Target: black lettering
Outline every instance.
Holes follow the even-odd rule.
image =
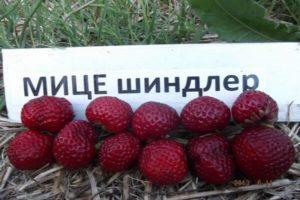
[[[220,91],[220,77],[218,76],[208,76],[207,83],[206,87],[203,88],[203,91],[207,91],[211,89],[210,88],[212,87],[212,83],[214,79],[215,81],[215,91]]]
[[[129,77],[127,80],[126,78],[127,88],[128,89],[123,89],[123,84],[122,79],[118,79],[118,93],[122,94],[135,93],[140,93],[141,89],[140,88],[141,84],[140,86],[140,79],[138,78],[135,79],[135,84],[136,86],[134,90],[132,87],[131,80]]]
[[[90,90],[89,91],[88,75],[84,75],[83,78],[83,82],[84,90],[82,91],[78,91],[77,83],[77,79],[76,76],[73,75],[72,78],[72,91],[74,95],[87,95],[88,97],[88,99],[92,99],[92,94]]]
[[[96,74],[98,75],[94,75],[94,88],[95,94],[107,94],[107,91],[101,90],[98,88],[101,86],[105,86],[105,82],[100,82],[100,79],[105,78],[106,78],[106,74]]]
[[[250,90],[254,90],[258,88],[259,84],[259,79],[256,75],[252,74],[250,75],[244,75],[243,78],[243,91]],[[249,80],[251,81],[252,79],[252,83],[253,84],[249,85]]]
[[[40,91],[42,87],[42,93],[43,95],[47,95],[47,84],[46,77],[40,77],[38,81],[37,85],[35,88],[30,78],[29,77],[25,77],[23,78],[24,92],[25,96],[29,96],[29,88],[34,96],[38,96],[40,92]]]
[[[201,96],[202,96],[202,89],[200,87],[200,78],[195,76],[191,76],[193,77],[187,77],[187,81],[186,85],[182,90],[182,96],[185,97],[187,96],[187,92],[198,92],[198,95]],[[191,88],[192,81],[194,81],[195,82],[194,87],[195,88]]]
[[[159,78],[155,78],[150,84],[149,79],[150,78],[145,78],[145,93],[149,93],[155,86],[155,92],[159,93],[160,91],[160,80]]]
[[[63,76],[59,83],[56,85],[55,77],[53,76],[51,76],[51,89],[52,95],[56,95],[62,86],[63,86],[64,95],[68,95],[69,94],[68,89],[68,83],[67,76]]]
[[[180,92],[180,81],[179,77],[175,77],[175,82],[171,83],[170,82],[168,77],[165,77],[164,80],[164,88],[165,92],[169,93],[168,92],[171,90],[168,88],[173,87],[175,87],[175,92]]]
[[[235,85],[239,83],[239,80],[237,76],[233,75],[229,75],[225,77],[223,84],[224,84],[224,88],[229,91],[234,91],[238,90],[238,86],[234,87],[233,88],[234,83]]]

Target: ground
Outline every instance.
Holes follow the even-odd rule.
[[[194,15],[186,0],[72,0],[1,0],[0,5],[0,49],[7,48],[79,46],[114,45],[149,44],[197,43],[210,42],[225,42],[219,40],[217,34],[209,32],[208,28],[198,17]],[[159,188],[144,180],[136,169],[122,173],[112,174],[105,174],[97,167],[79,171],[67,171],[55,164],[33,172],[21,172],[14,169],[10,164],[6,155],[6,150],[9,142],[16,133],[25,129],[21,124],[12,123],[7,120],[4,106],[2,110],[0,121],[0,199],[92,199],[145,199],[189,199],[193,198],[224,199],[236,198],[241,199],[262,199],[266,198],[275,199],[300,199],[300,156],[298,150],[296,161],[288,172],[284,176],[272,183],[254,183],[241,179],[237,179],[225,185],[219,186],[209,185],[194,177],[189,176],[178,185]],[[267,8],[270,18],[300,25],[293,13],[285,0],[256,0]],[[295,147],[299,150],[299,123],[276,123],[276,127],[286,132],[295,143]],[[230,127],[224,132],[229,135],[239,132],[240,128]],[[3,91],[2,68],[1,68],[0,91],[3,98]],[[0,54],[0,66],[2,63],[1,52]]]

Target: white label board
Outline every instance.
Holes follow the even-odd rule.
[[[28,100],[44,95],[50,95],[68,98],[73,105],[77,118],[85,119],[85,108],[92,99],[105,95],[116,96],[128,102],[135,109],[141,104],[147,101],[156,101],[166,103],[175,108],[179,113],[185,104],[192,99],[202,95],[213,96],[223,101],[230,107],[238,95],[244,90],[253,89],[264,91],[273,97],[279,105],[279,121],[300,121],[300,43],[255,43],[233,44],[194,44],[172,45],[124,46],[92,47],[31,49],[3,49],[5,95],[9,118],[14,121],[20,122],[20,114],[22,107]]]

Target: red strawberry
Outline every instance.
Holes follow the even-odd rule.
[[[123,132],[105,139],[100,148],[99,153],[99,163],[103,170],[109,172],[120,172],[128,169],[134,165],[138,159],[139,154],[141,150],[141,145],[139,140],[134,136],[130,133],[126,132]]]
[[[65,167],[69,169],[77,169],[87,167],[91,162],[94,158],[96,154],[96,150],[94,145],[95,143],[95,138],[97,137],[97,133],[93,132],[91,126],[87,122],[81,121],[73,121],[67,125],[59,132],[54,141],[53,152],[54,156],[58,163]]]
[[[132,127],[134,134],[142,140],[146,141],[145,140],[157,138],[161,138],[167,135],[171,131],[175,129],[179,124],[180,119],[175,109],[165,104],[156,102],[146,102],[139,107],[135,112],[132,121]]]
[[[25,131],[19,134],[10,142],[7,153],[10,161],[17,169],[24,170],[32,170],[40,168],[49,163],[53,161],[52,149],[53,141],[53,137],[49,135],[38,132],[37,131],[29,130],[30,131]]]
[[[255,127],[251,127],[244,130],[241,134],[237,135],[233,142],[233,151],[237,165],[242,172],[250,179],[255,180],[260,180],[269,181],[277,178],[287,171],[294,161],[295,157],[295,151],[292,142],[288,136],[282,132],[276,129],[271,128],[262,126]]]
[[[211,132],[217,129],[222,129],[226,127],[229,123],[230,117],[230,109],[221,101],[213,97],[203,96],[204,97],[199,97],[189,102],[183,109],[181,114],[181,118],[183,126],[190,131],[202,134],[202,133],[206,133]]]
[[[56,133],[60,131],[64,126],[72,120],[74,116],[72,107],[70,102],[64,98],[61,98],[49,96],[42,96],[31,100],[24,105],[22,109],[21,116],[22,121],[24,125],[30,129],[40,131],[47,131],[52,133]]]
[[[277,104],[270,96],[263,92],[259,91],[246,91],[239,95],[237,99],[234,103],[232,109],[232,113],[234,120],[238,123],[254,123],[260,121],[273,122],[277,120],[278,112],[278,108]]]
[[[188,170],[185,152],[183,146],[179,143],[175,141],[163,139],[161,140],[157,140],[152,142],[145,147],[142,152],[140,156],[139,163],[139,167],[141,172],[147,179],[156,184],[161,185],[165,185],[174,184],[178,183],[184,179],[188,172]]]
[[[187,151],[188,156],[192,167],[197,176],[201,178],[208,183],[217,184],[223,184],[231,180],[235,169],[234,164],[232,157],[229,152],[229,143],[226,138],[220,135],[216,134],[200,136],[190,140],[188,144]]]
[[[106,97],[101,97],[97,98],[91,102],[90,103],[87,107],[86,110],[86,116],[87,118],[90,122],[100,124],[104,126],[107,130],[111,132],[116,133],[124,131],[128,129],[132,118],[133,113],[132,109],[129,104],[115,97],[105,96]]]
[[[73,122],[68,124],[69,129],[76,130],[78,130],[84,134],[84,135],[91,143],[96,144],[98,142],[98,138],[99,134],[96,132],[91,123],[88,122],[83,120],[74,120]]]

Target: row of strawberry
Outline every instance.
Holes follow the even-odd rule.
[[[86,109],[86,116],[89,122],[81,120],[73,120],[74,116],[71,104],[64,98],[45,96],[34,99],[24,105],[21,115],[22,121],[30,130],[18,134],[11,142],[8,149],[8,156],[11,162],[19,170],[34,170],[54,161],[69,169],[73,170],[86,167],[91,164],[98,153],[98,162],[104,172],[120,172],[134,167],[137,163],[141,172],[148,180],[159,185],[175,184],[184,179],[189,170],[194,174],[209,183],[218,184],[226,183],[232,179],[237,169],[253,180],[272,180],[277,178],[287,171],[295,159],[295,152],[292,141],[287,135],[276,129],[258,124],[262,122],[275,122],[279,111],[276,103],[269,95],[259,91],[246,91],[238,97],[231,110],[221,101],[212,97],[199,97],[189,102],[183,109],[180,116],[171,106],[156,102],[149,102],[142,104],[134,113],[129,104],[115,97],[100,97],[92,101]],[[165,137],[177,128],[181,123],[185,129],[199,135],[190,140],[186,148],[181,144]],[[238,124],[244,124],[246,128],[231,141],[226,138],[218,132],[229,124],[231,116]],[[96,123],[114,134],[103,140],[97,151],[97,147],[99,133],[93,128]]]

